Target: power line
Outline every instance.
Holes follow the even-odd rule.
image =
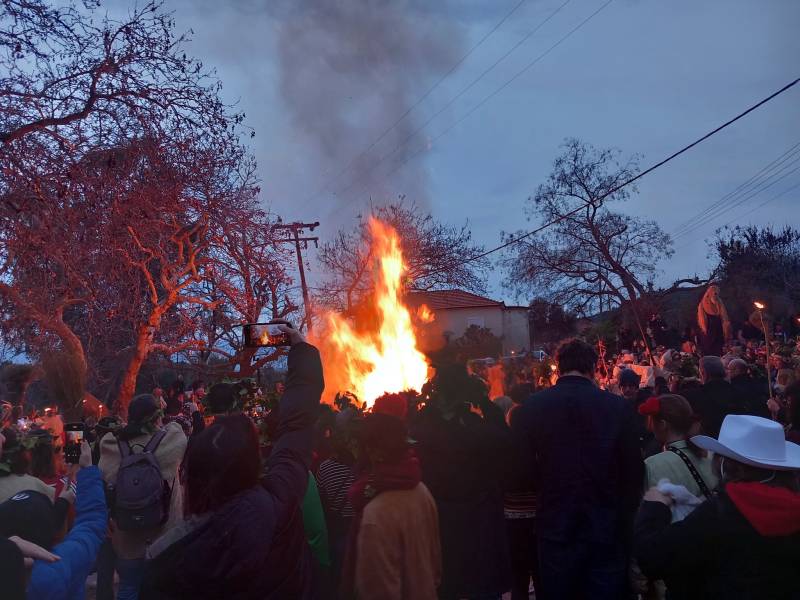
[[[673,236],[673,239],[677,239],[696,231],[726,213],[740,206],[749,200],[783,180],[789,176],[800,170],[800,166],[798,166],[777,178],[773,179],[770,183],[763,185],[767,180],[761,183],[762,187],[753,190],[745,196],[734,201],[727,206],[723,206],[713,213],[677,234]],[[777,175],[800,161],[799,157],[772,175]]]
[[[607,1],[537,57],[526,65],[500,86],[474,106],[466,113],[434,138],[430,140],[429,144],[436,142],[447,134],[511,84],[585,25],[610,4],[614,0]],[[394,173],[417,156],[428,151],[427,146],[400,162],[383,176],[385,177]],[[347,193],[363,176],[353,181],[354,182],[339,193]],[[374,165],[377,167],[383,159]],[[560,10],[565,4],[556,9]],[[351,203],[357,196],[346,204]],[[554,13],[548,19],[552,17]]]
[[[800,78],[797,78],[739,114],[666,158],[653,165],[644,171],[613,188],[593,201],[599,202],[611,195],[664,165],[726,128],[773,99],[796,85],[800,82]],[[576,214],[591,204],[591,202],[585,202],[574,209],[544,224],[537,228],[487,251],[478,254],[463,261],[456,262],[451,265],[429,273],[431,275],[446,271],[458,266],[479,260],[519,242],[531,236]]]
[[[768,199],[755,207],[740,215],[736,218],[724,224],[722,228],[727,227],[733,223],[754,212],[772,202],[780,198],[790,192],[800,187],[800,182],[797,182],[795,185],[791,186],[778,194]]]
[[[519,0],[508,12],[439,79],[411,106],[387,128],[364,150],[351,158],[342,170],[319,190],[307,199],[310,201],[327,190],[329,186],[339,180],[353,165],[359,159],[365,155],[381,141],[417,107],[423,102],[481,46],[490,37],[527,1]]]
[[[800,152],[800,142],[798,142],[775,159],[763,167],[756,173],[747,180],[699,213],[688,219],[677,227],[671,233],[672,237],[681,235],[683,231],[691,227],[698,221],[704,218],[714,212],[719,208],[729,203],[738,195],[748,192],[753,190],[747,190],[748,187],[759,185],[774,175],[774,170],[792,157]],[[761,178],[761,183],[757,180]]]

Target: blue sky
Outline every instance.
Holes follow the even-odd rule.
[[[380,54],[380,39],[400,45],[401,62],[386,62],[388,75],[364,56],[368,76],[353,75],[353,63],[324,78],[318,75],[337,61],[327,60],[336,44],[358,44],[358,21],[343,37],[304,35],[307,25],[324,28],[329,21],[309,21],[309,10],[318,0],[231,0],[167,0],[179,29],[194,29],[190,51],[219,72],[227,101],[237,101],[257,135],[250,143],[258,161],[264,202],[285,219],[322,220],[322,238],[349,224],[371,202],[382,203],[404,193],[430,210],[437,219],[457,225],[469,219],[476,241],[490,247],[500,242],[500,232],[527,227],[523,210],[526,199],[545,178],[564,138],[577,137],[599,147],[618,147],[625,154],[641,153],[643,167],[657,161],[800,75],[800,2],[791,0],[614,0],[588,23],[498,95],[433,144],[429,142],[603,4],[606,0],[571,0],[555,17],[420,132],[409,144],[412,152],[428,148],[398,171],[384,177],[385,165],[365,174],[360,182],[340,194],[316,193],[396,119],[507,13],[520,0],[409,0],[390,2],[355,0],[340,3],[346,20],[372,14],[366,25],[383,24],[374,11],[389,10],[415,38],[406,45],[396,39],[391,22],[367,53]],[[617,209],[657,220],[668,233],[758,171],[800,140],[800,85],[712,139],[641,181],[639,194]],[[448,103],[450,99],[565,1],[526,0],[504,24],[402,122],[412,131]],[[800,213],[800,188],[738,220],[739,215],[800,181],[797,173],[676,243],[674,258],[661,263],[660,284],[709,269],[707,238],[725,222],[795,224]],[[299,107],[285,94],[288,86],[303,103],[304,115],[326,127],[326,113],[351,100],[332,137],[336,145],[323,154],[318,136],[297,119]],[[391,151],[400,134],[392,131],[365,159]],[[497,272],[490,279],[492,296],[511,301]],[[349,187],[353,171],[334,181],[333,189]],[[312,280],[320,276],[311,253]],[[111,13],[126,5],[114,0]]]

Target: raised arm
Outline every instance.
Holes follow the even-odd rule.
[[[291,507],[301,503],[308,481],[308,470],[311,462],[313,438],[313,426],[324,385],[322,366],[318,350],[304,340],[301,334],[293,329],[285,328],[292,338],[292,346],[288,358],[288,376],[285,391],[279,405],[279,422],[276,435],[277,439],[267,462],[267,473],[262,482],[264,488],[276,499],[276,506]]]

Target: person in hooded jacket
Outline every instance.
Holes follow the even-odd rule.
[[[671,499],[653,488],[646,493],[636,520],[634,554],[643,573],[652,578],[664,578],[671,600],[702,599],[772,600],[800,598],[800,579],[796,573],[800,561],[800,487],[797,480],[800,467],[800,446],[784,440],[782,426],[772,421],[751,415],[728,415],[723,422],[718,439],[702,436],[692,437],[693,444],[715,453],[715,464],[722,482],[719,494],[701,505],[685,519],[671,524]]]
[[[302,599],[315,597],[312,581],[312,559],[303,528],[301,505],[306,489],[312,449],[314,419],[324,385],[319,353],[294,329],[282,324],[292,343],[288,358],[288,379],[286,391],[280,401],[277,438],[266,464],[266,474],[263,479],[257,432],[251,420],[245,414],[220,417],[193,440],[187,452],[182,471],[185,487],[184,522],[154,542],[149,549],[141,595],[142,600],[189,598],[197,599]]]

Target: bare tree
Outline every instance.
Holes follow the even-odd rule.
[[[634,302],[652,289],[658,261],[672,255],[672,242],[655,221],[636,218],[609,210],[607,203],[626,201],[637,189],[632,185],[609,193],[638,172],[637,158],[633,157],[623,164],[619,162],[620,151],[598,150],[576,139],[568,139],[565,144],[564,153],[556,159],[553,169],[546,182],[539,187],[527,206],[528,218],[556,223],[541,233],[510,246],[504,257],[508,283],[520,294],[536,293],[577,313],[586,314],[605,308]],[[520,236],[523,232],[504,235],[506,240]]]
[[[485,278],[488,262],[484,259],[466,262],[482,252],[483,248],[472,241],[472,235],[468,224],[458,227],[449,226],[435,220],[431,215],[424,212],[415,204],[405,202],[402,197],[397,203],[372,209],[371,215],[395,228],[400,236],[403,253],[407,264],[406,287],[412,290],[424,290],[458,288],[480,293],[485,292]],[[334,239],[320,247],[319,259],[328,276],[320,291],[320,302],[349,312],[373,289],[372,250],[367,219],[361,218],[355,228],[349,231],[339,231]]]

